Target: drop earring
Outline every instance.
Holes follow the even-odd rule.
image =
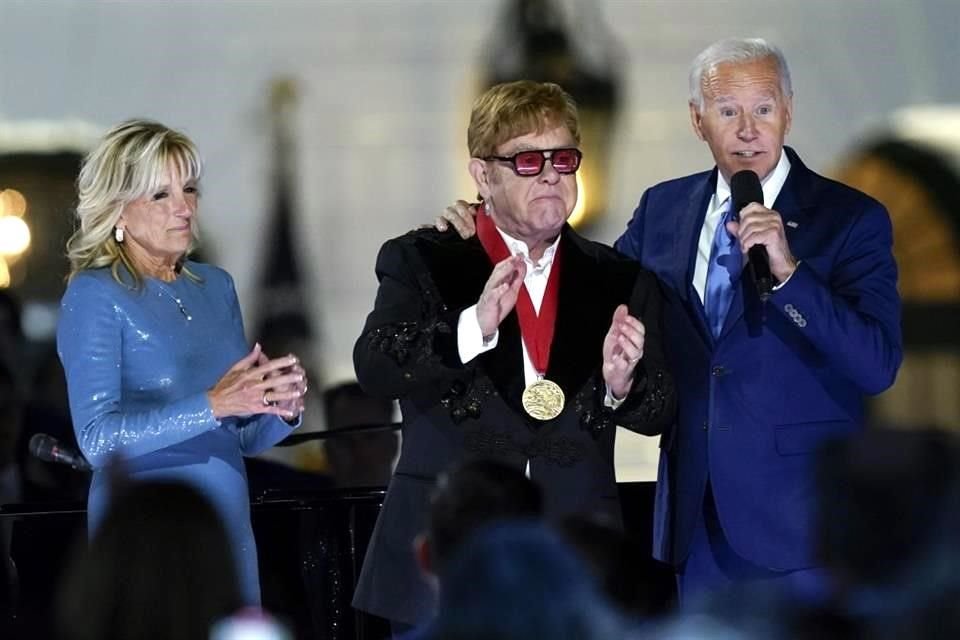
[[[492,210],[493,210],[492,206],[489,201],[484,200],[484,210],[486,214],[488,216],[492,214]]]
[[[115,229],[114,236],[115,240],[118,244],[122,244],[124,241],[124,232],[123,228],[116,227]]]

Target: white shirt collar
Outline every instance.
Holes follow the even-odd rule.
[[[509,235],[498,227],[495,227],[507,246],[511,256],[522,255],[527,263],[536,267],[542,269],[552,264],[560,239],[560,233],[551,245],[545,249],[544,253],[540,260],[535,264],[529,256],[529,249],[526,243]]]
[[[791,166],[786,153],[781,146],[781,151],[779,160],[773,171],[761,182],[764,196],[764,207],[772,208],[788,176]],[[730,197],[731,193],[730,186],[718,170],[717,184],[714,196],[714,205],[711,209],[716,209]]]

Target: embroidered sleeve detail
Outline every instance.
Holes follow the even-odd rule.
[[[662,370],[658,370],[646,376],[642,391],[632,393],[623,404],[614,413],[617,419],[625,423],[644,424],[659,423],[670,418],[675,401],[675,392],[672,377]]]
[[[601,434],[616,427],[616,422],[613,409],[606,407],[603,401],[606,391],[606,386],[601,375],[595,375],[591,384],[586,385],[575,397],[574,409],[579,415],[579,423],[580,429],[590,434],[592,438],[598,439]],[[626,403],[626,399],[621,405]]]
[[[632,390],[623,403],[615,411],[603,403],[606,388],[600,375],[596,377],[593,384],[586,387],[576,398],[575,410],[580,414],[580,427],[595,439],[599,438],[601,434],[620,425],[637,432],[649,435],[659,434],[672,419],[675,406],[675,391],[671,376],[661,369],[652,374],[643,376],[637,379]]]
[[[605,408],[599,408],[595,409],[586,409],[580,415],[580,426],[582,430],[587,431],[596,440],[604,431],[615,428],[616,422],[613,418],[613,411]]]
[[[451,329],[446,322],[441,321],[432,323],[426,326],[418,322],[400,322],[387,324],[367,332],[368,348],[391,358],[399,366],[418,365],[428,361],[434,356],[433,343],[434,338],[437,333],[450,333]]]
[[[472,382],[468,383],[460,379],[454,380],[447,392],[441,397],[441,405],[448,411],[453,422],[458,425],[467,419],[477,419],[481,416],[483,403],[487,397],[495,394],[495,390],[488,384],[475,378]]]

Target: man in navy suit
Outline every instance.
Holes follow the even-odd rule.
[[[709,146],[716,164],[712,170],[664,182],[646,190],[617,248],[660,276],[667,296],[664,314],[668,360],[678,384],[679,413],[676,427],[662,436],[655,519],[655,555],[677,568],[681,598],[751,580],[770,580],[799,585],[820,579],[812,542],[813,456],[821,442],[863,428],[863,398],[890,387],[902,359],[900,316],[890,217],[882,205],[868,196],[812,172],[784,142],[792,121],[792,90],[788,67],[780,50],[760,39],[727,39],[711,45],[694,60],[690,73],[690,116],[695,134]],[[724,240],[738,258],[755,245],[765,246],[776,285],[770,298],[762,303],[748,269],[727,277],[727,292],[722,291]],[[762,181],[763,201],[751,203],[735,215],[728,214],[731,176],[742,170],[753,170]]]
[[[691,65],[689,110],[695,134],[709,146],[716,165],[712,170],[664,182],[647,190],[616,248],[658,275],[665,291],[664,322],[668,363],[677,382],[678,422],[662,436],[655,519],[655,556],[676,567],[681,599],[757,579],[802,587],[823,582],[812,544],[813,457],[822,441],[864,428],[863,396],[878,393],[891,386],[902,358],[900,315],[890,217],[880,202],[811,171],[784,142],[792,121],[792,87],[786,60],[778,48],[760,39],[728,39],[712,44]],[[754,244],[765,246],[776,285],[770,298],[762,303],[742,258]],[[742,170],[753,170],[762,181],[763,200],[731,212],[730,177]],[[446,210],[437,226],[455,225],[462,236],[472,234],[473,222],[468,203],[461,201]]]

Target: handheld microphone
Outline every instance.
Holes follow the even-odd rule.
[[[732,206],[735,219],[739,221],[739,214],[742,209],[752,202],[763,204],[764,200],[760,179],[754,171],[748,170],[742,170],[733,175],[730,182]],[[750,268],[761,302],[766,302],[772,293],[773,285],[773,278],[770,270],[768,253],[764,245],[753,245],[749,250],[748,259]]]
[[[43,461],[65,464],[79,471],[91,471],[93,468],[80,452],[63,445],[54,437],[38,432],[29,439],[28,449],[31,454]]]

